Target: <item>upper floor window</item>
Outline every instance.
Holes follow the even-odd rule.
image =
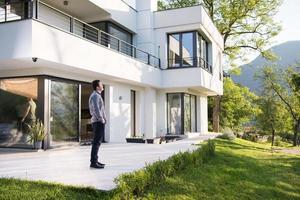
[[[209,43],[196,31],[191,32],[187,32],[170,34],[168,36],[168,68],[185,67],[194,67],[199,66],[208,70],[211,72],[211,68],[208,61],[209,59]]]
[[[121,52],[132,56],[133,50],[132,45],[133,41],[133,37],[131,33],[111,22],[105,21],[101,22],[98,22],[90,24],[105,32],[115,37],[112,37],[108,35],[102,35],[101,42],[102,44],[108,46],[106,45],[110,44],[110,48],[118,50]]]

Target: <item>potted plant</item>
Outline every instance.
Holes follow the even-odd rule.
[[[35,149],[41,149],[42,145],[42,141],[44,140],[45,136],[44,126],[41,120],[37,120],[31,124],[27,124],[30,130],[28,135],[29,139],[28,142],[33,143]]]
[[[148,139],[147,138],[147,143],[150,144],[160,144],[161,142],[161,137],[154,137],[156,138]]]
[[[145,143],[146,141],[144,138],[144,134],[141,135],[143,136],[135,136],[127,138],[126,139],[127,142],[130,143]]]

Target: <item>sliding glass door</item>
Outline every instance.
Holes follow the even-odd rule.
[[[61,141],[67,142],[74,141],[78,142],[79,138],[78,128],[79,118],[79,84],[70,83],[55,81],[51,81],[51,104],[50,109],[51,107],[50,116],[50,130],[52,138],[52,142],[63,142]]]
[[[181,116],[182,110],[182,102],[181,93],[176,93],[174,94],[167,94],[168,114],[168,130],[169,134],[182,134],[182,114]]]
[[[170,93],[172,94],[167,94],[167,108],[168,134],[178,135],[190,132],[196,132],[196,96],[190,94],[178,93]]]

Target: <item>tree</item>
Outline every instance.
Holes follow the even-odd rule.
[[[268,89],[273,90],[275,93],[285,105],[293,120],[294,126],[293,133],[294,131],[293,141],[293,145],[296,146],[298,142],[298,134],[300,131],[300,93],[299,88],[297,84],[297,78],[299,74],[295,72],[293,68],[289,68],[285,71],[279,71],[275,65],[271,67],[265,67],[262,74],[259,78],[261,79]]]
[[[281,0],[207,0],[203,0],[203,6],[207,9],[208,13],[224,39],[224,52],[232,65],[236,60],[241,59],[241,61],[245,61],[246,55],[251,51],[259,51],[266,59],[274,59],[274,55],[267,50],[270,44],[270,39],[277,35],[281,29],[280,25],[273,20],[274,15],[277,13],[279,5],[281,4]],[[199,0],[166,0],[164,1],[159,1],[158,7],[162,10],[172,8],[178,8],[195,5],[199,3]]]
[[[279,133],[283,133],[290,132],[291,123],[292,121],[287,110],[280,100],[273,91],[269,91],[266,89],[263,96],[262,96],[258,99],[257,103],[259,107],[260,111],[256,117],[256,122],[257,126],[261,131],[262,132],[267,135],[272,135],[272,142],[271,144],[273,147],[274,143],[274,139],[276,134]]]
[[[255,103],[257,99],[257,97],[254,93],[250,92],[248,88],[240,86],[234,83],[231,78],[227,77],[229,78],[224,78],[224,92],[223,96],[221,100],[221,108],[220,123],[222,127],[227,127],[231,128],[235,133],[241,130],[244,123],[248,122],[253,119],[258,110]]]
[[[243,62],[247,60],[247,55],[252,51],[256,51],[261,53],[261,55],[268,59],[275,59],[275,56],[271,52],[266,50],[270,44],[270,39],[277,35],[282,28],[272,19],[277,12],[278,8],[281,3],[281,0],[209,0],[203,0],[203,4],[207,10],[211,18],[217,27],[219,31],[223,36],[224,49],[224,53],[226,56],[226,63],[231,66],[235,67],[239,63]],[[159,1],[158,5],[159,9],[177,8],[195,5],[200,2],[196,0],[165,0],[163,1]],[[215,97],[213,121],[214,132],[219,132],[219,120],[220,104],[221,96]]]

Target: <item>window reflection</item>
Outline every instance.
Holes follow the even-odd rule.
[[[169,93],[168,95],[167,93],[168,125],[168,134],[181,134],[189,132],[196,132],[196,96],[188,94],[178,93]]]
[[[12,79],[4,79],[0,80],[0,141],[0,146],[4,146],[23,147],[33,147],[28,141],[28,137],[29,129],[28,125],[32,124],[36,119],[37,108],[38,86],[38,80],[35,78],[16,78]]]
[[[173,35],[169,35],[169,67],[180,67],[180,38],[179,34],[171,34]]]
[[[191,32],[171,34],[168,37],[168,68],[183,67],[191,67],[196,66],[204,68],[211,71],[211,67],[208,61],[208,56],[209,44],[198,32],[195,31]]]
[[[50,128],[52,143],[51,146],[56,145],[53,142],[70,141],[78,141],[78,120],[79,112],[78,108],[79,102],[78,84],[73,84],[55,81],[51,81],[51,105],[50,124]]]
[[[169,126],[169,133],[172,134],[180,134],[182,133],[182,129],[181,120],[182,119],[181,112],[181,94],[179,93],[177,94],[168,94],[168,114],[169,120],[168,118]]]
[[[183,67],[193,66],[194,64],[194,52],[193,37],[193,33],[185,33],[183,34],[182,35],[182,54],[183,64],[182,62]]]

